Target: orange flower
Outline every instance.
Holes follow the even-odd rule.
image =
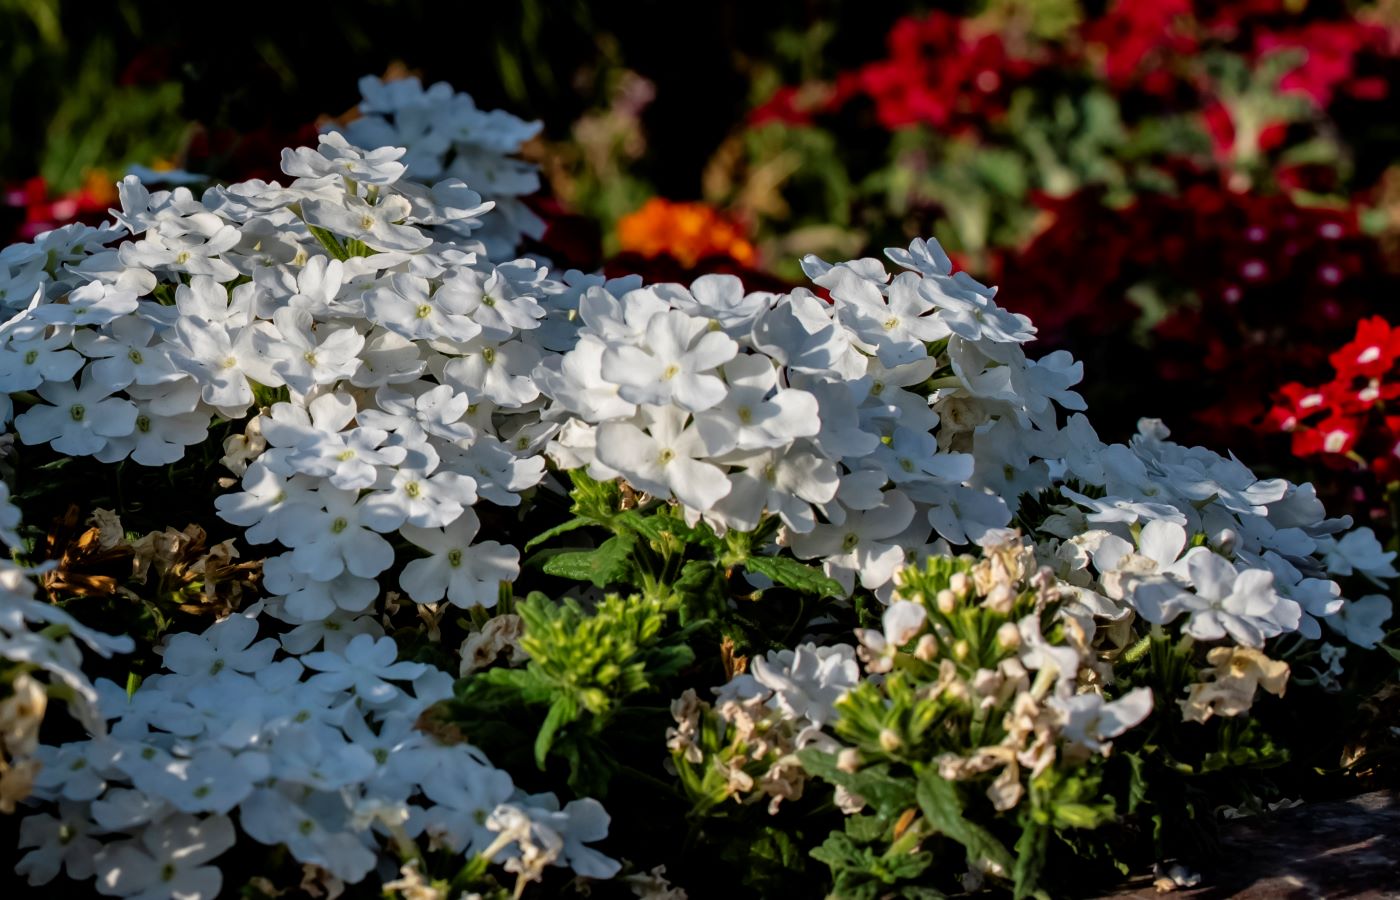
[[[756,251],[739,226],[707,204],[697,202],[683,203],[653,197],[638,210],[622,218],[618,224],[618,235],[622,252],[633,252],[649,257],[667,254],[688,268],[708,256],[727,256],[744,265],[752,265],[756,259]]]

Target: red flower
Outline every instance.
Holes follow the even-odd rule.
[[[1174,82],[1163,65],[1170,57],[1191,55],[1197,48],[1191,0],[1118,0],[1104,15],[1087,23],[1083,30],[1084,40],[1101,55],[1103,76],[1117,91],[1139,86],[1153,95],[1165,95],[1171,92]]]
[[[999,34],[973,35],[968,21],[937,10],[924,17],[899,19],[887,37],[890,58],[865,65],[858,73],[857,87],[875,102],[877,118],[885,128],[896,129],[917,124],[961,128],[997,119],[1005,112],[1011,86],[1035,68],[1030,61],[1011,56]]]
[[[1291,30],[1274,32],[1264,31],[1256,37],[1255,52],[1261,57],[1282,51],[1299,51],[1302,57],[1301,64],[1287,73],[1280,82],[1281,90],[1306,95],[1319,109],[1327,109],[1338,89],[1366,99],[1383,99],[1388,92],[1388,86],[1383,79],[1359,79],[1355,77],[1356,57],[1385,40],[1384,30],[1376,26],[1347,19],[1343,21],[1315,21]]]
[[[1352,451],[1355,446],[1361,430],[1361,423],[1351,417],[1331,416],[1312,428],[1301,429],[1293,433],[1293,453],[1299,456],[1309,456],[1319,454],[1344,455]]]
[[[1357,377],[1368,379],[1378,378],[1389,372],[1400,352],[1400,329],[1394,329],[1380,316],[1373,316],[1358,323],[1355,339],[1346,344],[1330,356],[1329,360],[1338,373],[1339,378],[1352,379]]]

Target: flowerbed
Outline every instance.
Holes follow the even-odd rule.
[[[1336,788],[1347,742],[1366,725],[1354,706],[1383,678],[1394,558],[1367,528],[1327,515],[1312,486],[1255,477],[1240,459],[1173,443],[1163,422],[1145,418],[1128,444],[1101,441],[1075,389],[1085,372],[1065,350],[1028,358],[1036,328],[926,240],[849,262],[800,261],[815,290],[751,291],[731,274],[663,284],[552,269],[514,250],[539,224],[520,200],[537,176],[511,155],[535,128],[439,85],[365,80],[359,119],[281,157],[284,180],[157,192],[125,178],[115,224],[66,226],[0,252],[0,384],[5,388],[4,597],[3,803],[18,821],[19,875],[122,897],[321,896],[713,895],[937,896],[954,891],[1074,894],[1151,866],[1184,883],[1221,806],[1252,812],[1281,796]]]

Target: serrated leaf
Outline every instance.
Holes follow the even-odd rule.
[[[883,819],[891,820],[916,804],[916,797],[912,780],[893,777],[889,772],[889,766],[885,764],[869,767],[854,773],[844,772],[836,767],[836,756],[814,749],[799,751],[798,757],[806,771],[832,784],[840,786],[863,797],[879,814]]]
[[[679,577],[673,587],[681,599],[680,618],[683,626],[696,620],[717,614],[724,609],[728,597],[724,576],[711,561],[692,560],[683,566]]]
[[[1049,843],[1050,829],[1035,820],[1033,816],[1025,815],[1022,833],[1015,845],[1016,860],[1012,875],[1014,885],[1013,889],[1016,900],[1029,896],[1035,891],[1045,863]]]
[[[537,735],[534,747],[536,764],[542,771],[545,767],[545,761],[560,729],[578,719],[579,708],[570,697],[562,695],[556,697],[550,707],[549,712]]]
[[[846,818],[845,823],[845,832],[855,840],[864,843],[870,843],[876,841],[885,833],[889,826],[877,816],[859,814]]]
[[[594,520],[588,517],[578,516],[547,530],[532,538],[524,545],[523,550],[527,551],[559,535],[584,527],[596,524]]]
[[[765,576],[776,583],[795,590],[824,597],[840,597],[845,593],[840,584],[827,576],[818,568],[784,557],[771,557],[755,556],[748,559],[743,563],[749,571]]]
[[[631,570],[631,555],[636,539],[631,533],[621,533],[613,536],[593,550],[565,552],[550,556],[544,561],[542,569],[547,574],[579,581],[589,581],[601,589],[612,583],[626,580]]]
[[[687,543],[698,543],[708,547],[717,546],[718,540],[708,526],[700,524],[693,527],[687,524],[684,519],[671,514],[670,508],[664,506],[651,515],[645,515],[635,510],[629,510],[614,517],[612,523],[623,525],[650,541],[657,543],[664,542],[668,535]]]
[[[956,785],[940,777],[935,767],[924,770],[918,780],[915,793],[920,808],[931,826],[941,833],[963,845],[967,852],[969,864],[975,865],[982,861],[993,863],[1005,873],[1012,873],[1014,862],[1009,852],[1001,842],[985,828],[967,819],[964,814],[962,801]]]

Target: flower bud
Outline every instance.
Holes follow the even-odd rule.
[[[885,728],[879,733],[879,743],[882,749],[889,754],[899,750],[903,743],[899,735],[891,729]]]
[[[984,605],[987,609],[1002,615],[1010,614],[1014,603],[1015,595],[1010,586],[1004,583],[999,583],[994,586],[985,599]]]
[[[1229,554],[1233,553],[1238,543],[1238,534],[1232,529],[1226,528],[1221,531],[1217,537],[1218,548],[1222,553]]]
[[[1021,643],[1021,636],[1018,628],[1013,622],[1006,622],[999,627],[996,636],[997,643],[1002,648],[1009,651],[1017,649]]]
[[[838,753],[836,765],[839,771],[850,773],[854,773],[859,770],[861,763],[860,753],[857,749],[848,747],[842,750]]]
[[[935,600],[939,612],[945,615],[949,615],[955,610],[957,601],[955,593],[951,590],[945,588],[937,593]]]
[[[955,660],[962,662],[968,658],[971,652],[970,644],[964,639],[960,639],[952,646],[952,653]]]
[[[931,634],[924,634],[919,639],[914,650],[914,656],[919,660],[923,662],[930,662],[937,656],[938,650],[938,644],[936,638]]]
[[[970,580],[965,572],[956,572],[950,577],[949,584],[949,589],[960,598],[966,597],[971,585]]]

